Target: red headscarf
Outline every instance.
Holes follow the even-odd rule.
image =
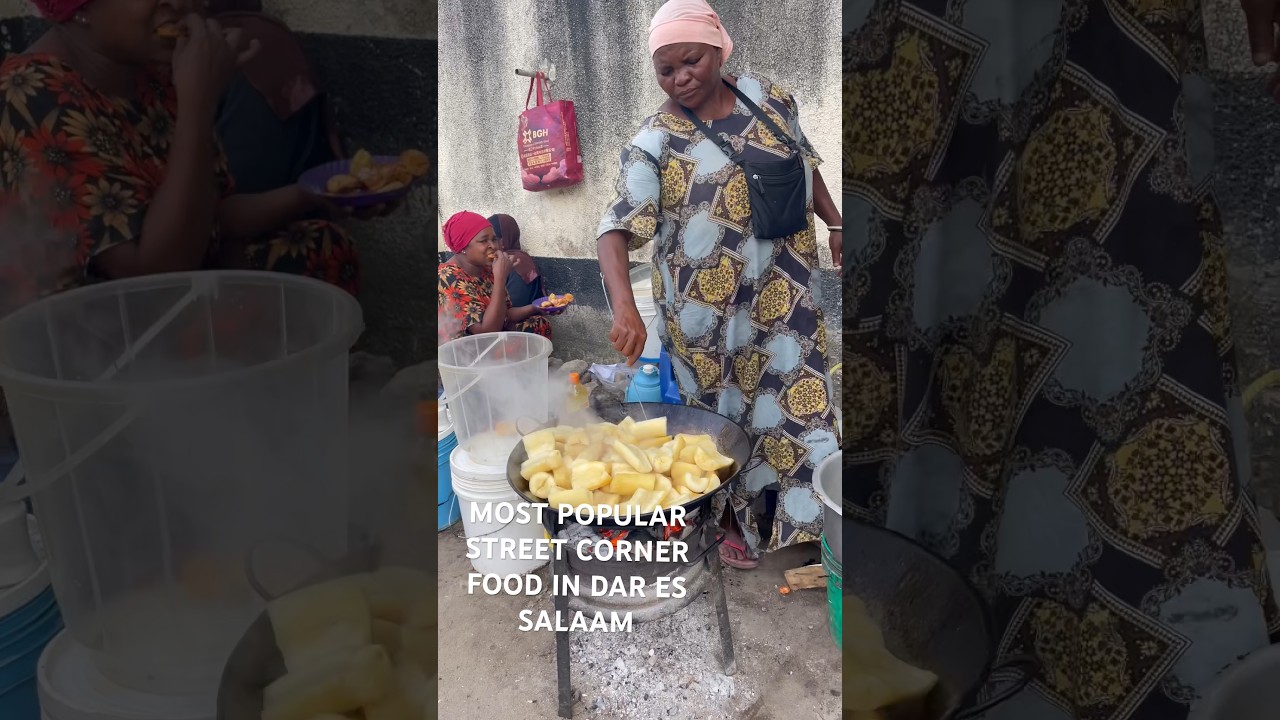
[[[461,211],[448,218],[443,227],[445,244],[452,253],[461,253],[481,231],[491,228],[489,221],[479,214],[468,211]]]
[[[87,4],[90,0],[32,0],[38,11],[46,18],[58,23],[65,22],[71,19],[77,11]]]

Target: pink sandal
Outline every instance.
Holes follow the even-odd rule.
[[[751,570],[757,568],[759,564],[759,559],[753,555],[740,534],[731,530],[727,530],[725,539],[718,548],[721,561],[726,565],[741,570]]]

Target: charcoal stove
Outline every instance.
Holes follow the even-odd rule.
[[[584,559],[576,552],[569,553],[566,562],[570,574],[578,577],[583,587],[590,587],[593,578],[599,577],[611,583],[619,578],[626,580],[635,577],[644,579],[646,587],[654,587],[657,577],[683,578],[686,594],[684,598],[630,597],[610,597],[594,598],[584,595],[570,596],[569,609],[584,612],[629,612],[635,620],[644,622],[673,614],[690,603],[706,589],[710,578],[703,555],[722,541],[723,536],[716,532],[714,524],[702,521],[698,510],[680,526],[620,529],[610,528],[569,527],[560,536],[569,541],[575,537],[598,538],[614,542],[625,539],[631,542],[646,542],[680,540],[686,542],[689,560],[685,562],[653,562],[592,558]]]
[[[615,544],[622,539],[632,543],[682,540],[687,544],[687,562],[669,562],[584,558],[576,551],[567,550],[552,559],[552,572],[560,577],[562,588],[565,578],[576,576],[584,590],[578,595],[554,594],[553,605],[558,618],[570,611],[631,613],[633,621],[642,622],[676,614],[709,589],[716,611],[725,676],[736,675],[736,661],[718,547],[725,537],[713,519],[709,508],[703,508],[685,518],[683,525],[620,528],[615,526],[586,526],[559,522],[557,513],[544,513],[544,523],[551,536],[571,541],[594,535]],[[684,578],[684,598],[620,597],[591,598],[585,593],[593,577],[601,577],[609,581],[639,577],[644,579],[646,588],[652,588],[656,579],[663,576]],[[556,629],[556,652],[559,716],[568,719],[574,717],[570,657],[570,629]]]
[[[684,504],[684,522],[666,526],[649,524],[649,518],[643,517],[627,528],[605,519],[587,526],[561,521],[556,511],[543,512],[543,521],[550,537],[567,540],[600,538],[616,542],[624,538],[634,543],[679,539],[688,543],[685,562],[644,562],[580,558],[567,544],[564,552],[553,555],[552,570],[562,587],[568,578],[577,578],[582,587],[589,589],[592,577],[614,578],[644,577],[649,588],[658,577],[685,577],[686,597],[677,599],[639,598],[592,598],[555,593],[552,598],[556,618],[566,617],[572,610],[580,612],[631,612],[633,621],[642,622],[680,612],[705,591],[710,591],[716,610],[725,675],[736,675],[736,664],[718,546],[725,538],[709,507],[715,495],[729,491],[742,475],[752,449],[746,433],[729,418],[692,406],[629,403],[596,409],[604,420],[616,423],[629,416],[641,419],[667,417],[668,433],[710,434],[722,454],[734,460],[732,466],[721,473],[722,483],[715,491]],[[556,628],[556,653],[559,717],[569,719],[573,715],[570,657],[570,629]],[[518,444],[508,460],[508,479],[516,493],[530,503],[545,502],[533,495],[519,470],[526,457],[523,444]]]

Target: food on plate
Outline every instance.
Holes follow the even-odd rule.
[[[668,434],[666,417],[637,422],[629,417],[618,424],[599,423],[582,427],[558,426],[527,434],[522,440],[528,458],[522,463],[521,474],[529,483],[530,493],[556,507],[610,507],[615,515],[621,514],[624,507],[643,514],[684,504],[716,490],[722,483],[721,473],[731,468],[733,460],[721,454],[712,436],[704,434]]]
[[[427,174],[431,163],[424,153],[413,149],[402,152],[396,160],[379,162],[369,151],[362,149],[353,154],[346,173],[333,176],[326,183],[325,191],[330,194],[338,195],[391,192],[405,187]]]
[[[894,656],[886,647],[882,632],[870,615],[865,604],[859,598],[845,594],[843,641],[845,669],[844,709],[860,720],[916,720],[924,717],[924,701],[939,681],[933,673],[915,667]]]
[[[407,170],[414,177],[423,177],[429,172],[430,166],[430,160],[425,154],[418,150],[411,149],[403,151],[399,158],[401,166]]]
[[[570,292],[559,296],[552,292],[540,306],[544,308],[557,308],[564,307],[572,303],[574,298]]]
[[[343,174],[334,176],[329,179],[326,184],[326,191],[332,194],[343,194],[357,192],[363,189],[363,185],[359,180],[352,176]]]
[[[358,177],[371,171],[375,166],[374,156],[367,150],[362,148],[355,153],[352,157],[349,168],[351,175]]]
[[[264,689],[262,720],[317,720],[332,716],[368,720],[396,720],[426,717],[428,691],[427,666],[436,664],[436,617],[432,599],[434,588],[426,574],[407,568],[388,567],[303,588],[270,602],[267,610],[288,673]]]

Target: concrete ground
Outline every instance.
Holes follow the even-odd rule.
[[[580,696],[575,708],[574,719],[605,720],[836,720],[840,715],[841,657],[828,631],[825,589],[816,589],[780,594],[784,571],[819,559],[817,545],[789,548],[764,558],[759,568],[750,572],[724,569],[738,671],[732,679],[723,676],[714,609],[706,594],[673,616],[634,626],[634,633],[576,633],[571,651],[573,684]],[[520,632],[518,614],[523,609],[552,610],[550,596],[467,595],[466,578],[472,567],[466,557],[461,523],[439,534],[439,717],[451,720],[557,720],[555,634],[549,631]]]

